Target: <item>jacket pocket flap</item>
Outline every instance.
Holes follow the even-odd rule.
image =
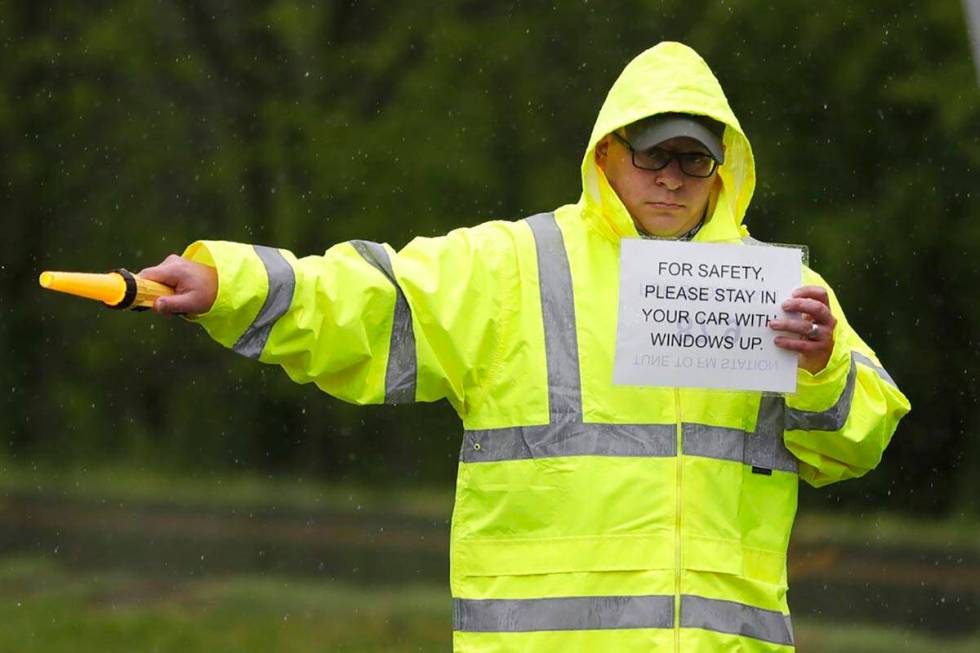
[[[503,576],[592,571],[625,571],[672,568],[674,558],[674,542],[670,531],[616,536],[593,536],[531,539],[489,538],[460,540],[453,543],[453,574],[461,576]]]
[[[681,547],[681,568],[692,570],[741,575],[743,568],[742,546],[740,542],[731,540],[694,536],[684,536]]]

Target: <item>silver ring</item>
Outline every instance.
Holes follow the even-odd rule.
[[[820,332],[820,328],[818,324],[814,323],[811,323],[810,331],[806,336],[807,339],[812,340],[817,340],[818,336]]]

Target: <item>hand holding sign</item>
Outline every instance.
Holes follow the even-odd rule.
[[[800,318],[773,319],[769,324],[770,329],[800,334],[803,338],[792,338],[784,336],[776,336],[774,341],[776,346],[799,353],[799,366],[815,375],[824,369],[829,361],[834,345],[834,331],[836,320],[829,306],[829,297],[826,289],[820,286],[803,286],[794,291],[792,297],[782,303],[782,309],[789,313],[801,313]]]

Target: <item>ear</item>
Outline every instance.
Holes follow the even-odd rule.
[[[706,208],[706,219],[710,219],[714,214],[719,196],[723,187],[723,182],[720,175],[716,171],[714,174],[714,180],[709,195],[709,199]]]
[[[596,145],[594,153],[596,163],[603,171],[607,160],[610,137],[607,133]]]

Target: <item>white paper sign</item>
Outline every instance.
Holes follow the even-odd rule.
[[[768,327],[768,321],[788,315],[779,307],[801,283],[802,250],[790,247],[740,245],[632,239],[621,240],[620,294],[614,384],[630,385],[737,389],[793,393],[796,388],[797,354],[776,347],[773,342],[777,333]]]

